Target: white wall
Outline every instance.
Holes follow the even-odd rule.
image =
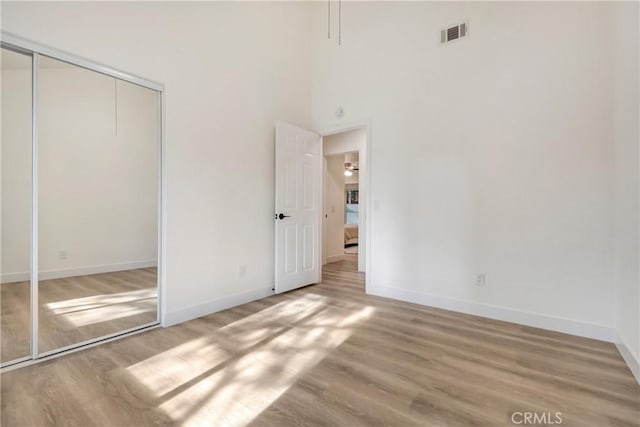
[[[344,227],[345,205],[345,196],[344,155],[336,155],[326,156],[325,183],[324,192],[325,202],[325,217],[323,227],[323,250],[325,261],[330,262],[338,261],[344,257],[345,250],[344,245]]]
[[[0,260],[0,282],[29,279],[28,273],[30,266],[31,194],[31,58],[2,50],[1,96],[2,106],[1,129],[2,133],[0,142],[1,162],[1,189]],[[7,64],[11,61],[9,57],[15,58],[15,68],[9,69]]]
[[[640,217],[639,204],[640,181],[639,170],[639,95],[639,45],[638,20],[639,8],[637,2],[621,2],[615,4],[614,17],[614,47],[613,51],[614,77],[614,102],[615,170],[615,233],[614,250],[616,255],[614,277],[617,288],[616,322],[619,348],[640,383],[640,285],[639,262]]]
[[[301,3],[142,3],[14,3],[2,2],[2,29],[166,84],[166,168],[167,188],[166,321],[171,323],[202,315],[221,308],[270,294],[274,275],[274,238],[273,223],[274,201],[274,121],[280,119],[310,127],[310,5]],[[246,276],[238,280],[238,264],[246,264]]]
[[[39,270],[41,279],[152,266],[157,265],[158,97],[156,92],[123,81],[118,82],[117,103],[114,78],[41,57],[39,76],[39,126],[38,130],[39,200]],[[30,84],[31,66],[21,69],[9,69],[3,76],[4,124],[3,152],[7,155],[3,167],[3,181],[7,191],[3,193],[3,235],[2,282],[29,280],[30,250],[31,161],[30,156]]]
[[[353,130],[334,134],[323,137],[323,153],[325,156],[337,154],[343,154],[353,152],[359,152],[365,144],[366,138],[366,132],[361,129]]]
[[[613,282],[612,201],[613,165],[612,86],[610,5],[602,3],[537,3],[345,2],[342,8],[342,46],[326,38],[326,5],[314,4],[313,41],[313,118],[317,129],[336,127],[335,106],[344,106],[344,122],[371,119],[371,252],[368,292],[606,339],[613,339],[615,288]],[[469,20],[470,38],[445,46],[439,46],[439,30],[462,20]],[[477,273],[486,273],[486,287],[474,286]]]
[[[156,265],[157,255],[158,151],[158,92],[122,81],[116,82],[114,78],[76,67],[61,67],[58,61],[42,58],[39,74],[38,145],[39,183],[39,266],[41,277],[56,272],[67,274],[92,268],[116,270]],[[66,259],[58,257],[61,250],[66,251]]]

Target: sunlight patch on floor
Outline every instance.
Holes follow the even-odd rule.
[[[260,325],[269,324],[274,322],[280,324],[292,324],[303,319],[326,305],[326,297],[314,294],[308,294],[283,301],[224,327],[222,330],[230,332],[235,331],[240,331],[244,334],[252,331],[245,331],[248,325]]]
[[[229,353],[219,348],[219,346],[213,343],[211,337],[202,337],[187,342],[150,358],[130,366],[126,370],[158,397],[170,392],[180,385],[188,382],[228,359]]]
[[[156,311],[157,301],[157,289],[144,289],[142,290],[131,291],[102,295],[98,295],[67,300],[48,303],[43,305],[55,315],[60,317],[69,322],[75,327],[79,327],[102,322]]]
[[[244,426],[281,396],[296,380],[300,375],[314,366],[349,337],[358,323],[370,317],[373,312],[373,307],[366,307],[348,316],[349,322],[340,316],[336,316],[335,326],[313,326],[311,319],[266,343],[213,375],[198,390],[188,389],[163,404],[161,408],[171,415],[177,410],[184,413],[184,408],[195,400],[202,399],[202,392],[206,393],[206,397],[195,407],[190,408],[185,417],[181,415],[180,420],[187,425],[215,425]]]
[[[146,289],[107,294],[97,295],[47,303],[46,307],[58,314],[90,309],[107,305],[125,303],[142,299],[148,299],[157,297],[157,290],[153,288]]]
[[[339,308],[327,306],[327,297],[314,294],[306,295],[284,301],[213,331],[211,335],[192,340],[129,367],[128,372],[157,396],[160,408],[175,421],[189,425],[246,425],[286,391],[300,375],[314,366],[349,337],[360,323],[371,317],[375,308],[353,304]]]
[[[287,326],[273,322],[277,320],[295,321],[320,309],[324,301],[316,295],[305,295],[304,297],[279,303],[213,331],[211,336],[197,338],[177,346],[127,368],[130,373],[158,397],[159,397],[215,368],[229,359],[235,353],[243,351],[284,330]]]

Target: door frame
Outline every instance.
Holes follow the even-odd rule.
[[[0,31],[0,44],[2,48],[32,55],[32,96],[31,147],[32,151],[31,174],[31,222],[30,283],[31,331],[31,355],[0,363],[0,373],[15,369],[106,342],[165,324],[166,292],[165,286],[166,274],[166,205],[167,201],[165,155],[166,138],[165,123],[165,91],[164,84],[129,73],[103,64],[5,31]],[[157,282],[158,301],[156,321],[132,328],[42,353],[38,349],[38,168],[38,141],[37,128],[38,112],[37,108],[38,62],[40,55],[45,56],[141,86],[158,92],[158,179],[157,233],[158,239]]]
[[[363,119],[344,123],[336,123],[332,125],[322,126],[317,132],[323,138],[322,143],[322,155],[324,160],[324,137],[355,130],[364,130],[366,135],[363,149],[366,155],[360,156],[361,162],[364,157],[365,168],[364,173],[359,175],[360,179],[365,182],[364,191],[364,209],[364,218],[365,241],[363,246],[365,252],[364,256],[365,272],[365,293],[369,293],[371,269],[371,265],[370,261],[371,257],[371,199],[372,189],[371,185],[372,179],[371,158],[372,124],[371,119]],[[322,199],[324,204],[325,196],[324,175],[325,171],[323,166],[322,171]],[[323,219],[321,225],[320,236],[324,236],[324,215],[322,215]],[[320,239],[319,253],[322,254],[324,242]]]

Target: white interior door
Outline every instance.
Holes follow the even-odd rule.
[[[281,122],[276,122],[276,129],[275,236],[275,292],[280,293],[321,281],[321,231],[322,189],[322,146],[320,134]]]

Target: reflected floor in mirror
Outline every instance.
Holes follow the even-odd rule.
[[[39,351],[44,352],[78,343],[156,321],[157,299],[157,278],[156,267],[39,281]],[[0,315],[2,338],[2,361],[8,361],[29,353],[29,282],[1,284],[2,311]]]
[[[0,283],[0,362],[6,362],[30,355],[30,283],[27,282]]]

